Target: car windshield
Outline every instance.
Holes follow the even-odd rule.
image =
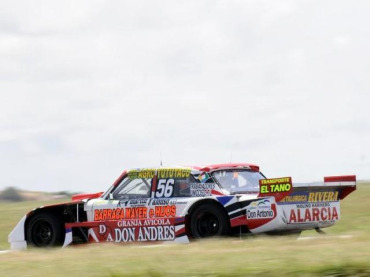
[[[259,192],[259,179],[265,179],[265,177],[259,172],[252,171],[248,170],[223,170],[221,171],[217,171],[212,173],[213,178],[215,179],[217,183],[221,185],[223,189],[224,189],[232,194],[239,193],[246,193]]]

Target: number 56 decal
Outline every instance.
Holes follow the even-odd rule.
[[[174,180],[175,179],[160,179],[158,182],[158,183],[155,195],[157,198],[166,197],[171,197],[173,192]]]

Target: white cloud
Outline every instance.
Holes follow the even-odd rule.
[[[295,181],[319,180],[323,175],[356,173],[360,179],[368,179],[370,128],[368,111],[369,95],[368,20],[364,2],[349,5],[345,2],[247,1],[165,1],[161,2],[133,1],[18,1],[0,4],[0,164],[3,172],[0,187],[15,185],[29,189],[94,191],[107,188],[125,167],[135,167],[159,164],[161,151],[165,164],[197,164],[225,162],[232,160],[258,163],[267,176],[291,175]]]

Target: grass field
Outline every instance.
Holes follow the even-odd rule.
[[[72,247],[64,249],[40,250],[32,250],[0,254],[0,276],[138,276],[318,276],[370,276],[370,184],[360,183],[356,191],[342,201],[341,210],[341,220],[334,226],[325,230],[328,235],[319,235],[312,231],[304,232],[299,240],[282,237],[263,237],[238,239],[208,240],[184,245],[168,244],[139,246],[135,245],[119,245],[107,244]],[[0,250],[8,249],[7,235],[17,222],[29,209],[46,203],[24,202],[15,204],[5,203],[0,203],[2,214],[0,221]]]

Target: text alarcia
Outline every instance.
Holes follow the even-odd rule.
[[[339,219],[339,215],[336,207],[335,206],[331,207],[327,207],[319,207],[321,208],[316,207],[301,209],[293,209],[290,211],[289,222],[290,223],[315,222],[319,222],[328,221],[338,220]]]

